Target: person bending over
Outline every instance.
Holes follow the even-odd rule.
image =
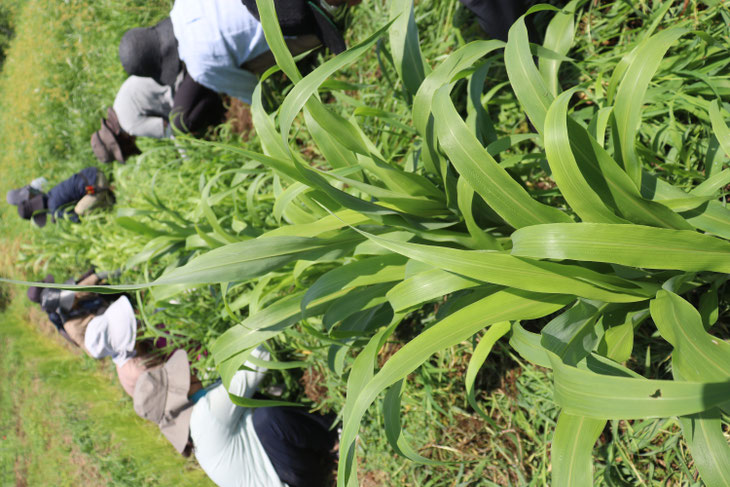
[[[84,349],[84,334],[89,322],[96,316],[103,313],[109,305],[109,295],[101,295],[93,292],[64,290],[31,286],[26,293],[29,300],[39,305],[62,336],[73,345]],[[107,276],[105,272],[96,273],[92,269],[83,275],[78,280],[70,279],[65,283],[88,286],[99,285]],[[50,273],[42,282],[47,283],[54,283],[56,278]]]
[[[109,186],[108,180],[103,172],[94,167],[89,167],[77,173],[50,189],[47,194],[27,192],[25,199],[17,201],[19,215],[24,219],[33,221],[39,227],[45,226],[49,213],[53,222],[58,218],[66,217],[75,223],[79,221],[78,216],[83,214],[94,208],[108,206],[114,203],[114,196]]]
[[[169,17],[151,28],[134,28],[125,33],[120,43],[119,56],[127,74],[151,78],[160,84],[173,86],[178,72],[183,71],[183,79],[175,93],[169,122],[177,129],[195,133],[200,127],[219,122],[224,112],[219,93],[225,93],[249,104],[260,74],[275,63],[266,41],[254,2],[237,0],[176,0]],[[345,0],[329,0],[318,3],[301,0],[277,0],[276,7],[289,50],[295,55],[324,44],[337,54],[345,49],[344,39],[333,21],[345,7]],[[355,5],[360,0],[349,0],[348,4]]]
[[[337,440],[337,433],[329,429],[333,418],[320,416],[295,407],[268,407],[252,409],[238,406],[231,401],[229,394],[251,398],[264,376],[265,369],[246,362],[247,370],[240,370],[233,377],[228,391],[219,383],[205,389],[191,375],[186,352],[178,349],[164,365],[144,372],[138,378],[134,391],[134,408],[138,415],[159,425],[161,431],[177,451],[186,454],[192,449],[200,466],[217,485],[224,487],[319,487],[325,485],[332,463],[332,450]],[[269,353],[258,347],[253,353],[254,357],[267,360]]]

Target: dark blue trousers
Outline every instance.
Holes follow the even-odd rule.
[[[323,416],[307,412],[306,408],[288,407],[264,407],[255,409],[253,416],[254,429],[280,479],[291,487],[324,487],[332,468],[333,459],[331,451],[337,440],[337,432],[329,429],[335,419],[334,415]]]
[[[510,27],[527,9],[528,5],[526,0],[460,0],[463,5],[475,15],[480,26],[486,33],[488,37],[505,41]]]

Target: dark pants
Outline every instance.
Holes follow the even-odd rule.
[[[330,49],[333,53],[338,54],[346,49],[344,38],[339,30],[321,9],[313,9],[311,4],[316,3],[305,0],[273,0],[278,21],[281,28],[283,35],[295,37],[307,35],[314,35],[321,40],[323,45]],[[243,4],[256,19],[261,20],[255,0],[242,0]]]
[[[480,26],[486,33],[488,37],[505,41],[507,41],[507,35],[510,27],[527,9],[527,0],[460,0],[463,5],[475,15]]]
[[[253,416],[254,429],[260,441],[280,479],[291,487],[324,487],[332,467],[332,457],[330,452],[337,441],[337,433],[328,429],[333,422],[334,416],[325,416],[309,413],[304,408],[290,407],[264,407],[255,409]]]
[[[219,124],[223,119],[225,112],[221,96],[212,90],[194,81],[190,75],[185,72],[185,77],[176,91],[173,102],[173,106],[169,116],[170,123],[177,129],[185,133],[191,133],[197,135],[202,135],[208,127]]]

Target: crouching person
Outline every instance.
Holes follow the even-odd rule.
[[[109,297],[91,292],[44,288],[33,286],[28,289],[27,296],[31,301],[40,305],[61,335],[73,345],[84,349],[84,334],[89,323],[95,316],[103,313],[109,305]],[[91,270],[76,280],[72,278],[65,282],[69,284],[88,285],[88,286],[100,284],[106,277],[106,273],[97,273]],[[54,283],[56,278],[50,273],[42,282],[47,283]]]
[[[274,407],[251,409],[238,406],[231,401],[225,388],[219,383],[205,390],[198,380],[192,379],[186,352],[178,349],[164,365],[142,373],[136,383],[133,397],[135,411],[142,417],[158,424],[162,432],[178,452],[185,454],[192,449],[198,462],[211,479],[219,486],[264,487],[316,487],[326,485],[332,462],[332,450],[337,440],[337,433],[328,429],[333,419],[306,412],[300,408]],[[246,363],[251,370],[239,370],[232,379],[229,390],[231,394],[248,398],[252,397],[264,376],[265,369]],[[259,348],[253,354],[256,358],[268,359],[268,353]]]
[[[122,296],[109,306],[104,313],[95,317],[89,321],[84,334],[84,348],[92,358],[99,359],[110,357],[115,365],[118,377],[123,388],[132,397],[137,379],[147,368],[151,359],[138,355],[136,336],[138,324],[131,304],[126,296]]]
[[[20,200],[13,200],[18,207],[18,213],[23,219],[32,220],[39,227],[45,227],[49,213],[53,222],[57,219],[65,217],[74,222],[79,222],[78,217],[93,209],[113,205],[114,197],[107,178],[103,172],[94,167],[89,167],[77,173],[50,189],[47,194],[43,193],[27,193],[27,198]]]

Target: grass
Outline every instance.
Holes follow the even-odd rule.
[[[118,384],[111,362],[99,363],[71,351],[61,343],[54,330],[47,324],[44,332],[31,322],[30,310],[37,321],[41,313],[31,309],[18,298],[2,312],[3,331],[0,337],[0,373],[4,379],[0,382],[0,478],[2,485],[107,486],[141,486],[172,485],[189,486],[212,485],[203,472],[191,461],[186,461],[166,446],[167,442],[156,427],[141,420],[133,411],[131,401]]]

